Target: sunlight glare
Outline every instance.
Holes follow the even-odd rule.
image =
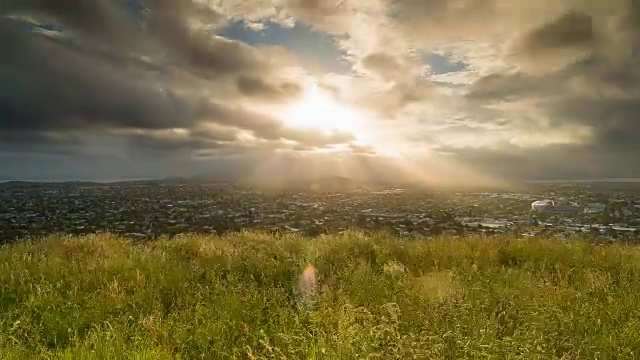
[[[364,120],[361,114],[354,110],[339,104],[326,95],[322,93],[314,86],[301,100],[289,108],[285,115],[287,124],[294,127],[320,130],[326,133],[337,132],[343,132],[359,137],[364,129]]]

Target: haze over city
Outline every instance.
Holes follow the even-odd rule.
[[[506,184],[521,180],[638,177],[640,90],[640,66],[636,50],[640,41],[640,4],[633,0],[537,0],[401,0],[284,0],[280,1],[130,0],[4,0],[0,5],[0,179],[73,179],[100,180],[205,176],[254,178],[264,181],[333,176],[374,180],[408,180],[428,184]]]

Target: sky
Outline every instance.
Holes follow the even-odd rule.
[[[525,180],[640,177],[640,58],[640,0],[192,0],[3,0],[0,4],[0,180],[100,180],[205,176],[274,182],[332,176],[371,180],[404,180],[430,184],[508,184]]]

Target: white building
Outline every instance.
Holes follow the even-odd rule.
[[[533,212],[537,212],[542,213],[546,211],[549,208],[554,206],[554,202],[551,200],[543,200],[539,201],[536,201],[531,204],[532,210]]]

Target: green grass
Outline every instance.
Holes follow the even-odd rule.
[[[223,237],[194,236],[139,244],[108,235],[81,237],[53,237],[38,241],[12,244],[0,247],[0,359],[350,359],[361,358],[384,359],[537,359],[625,359],[640,358],[640,249],[632,246],[596,246],[577,241],[486,239],[399,240],[383,234],[366,236],[357,232],[311,239],[253,233],[236,234]],[[318,287],[315,296],[302,298],[297,288],[302,271],[310,263],[317,269]]]

